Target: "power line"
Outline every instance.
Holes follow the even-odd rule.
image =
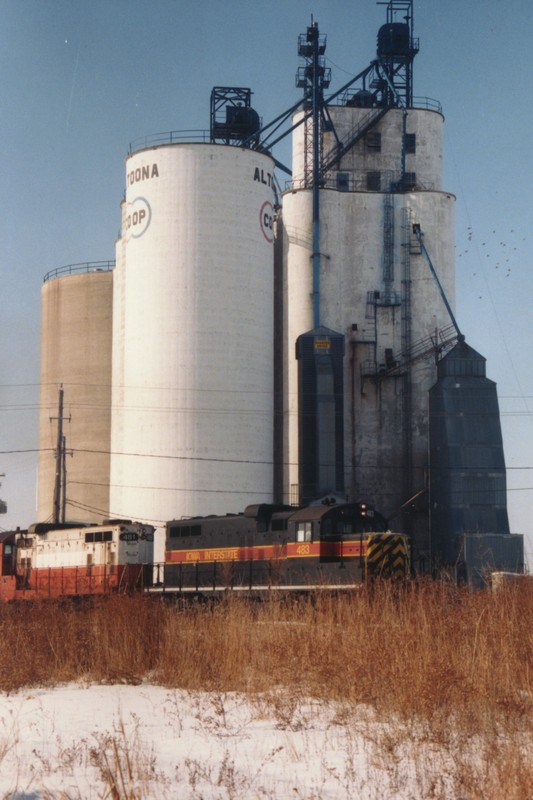
[[[33,448],[31,449],[22,449],[6,450],[0,451],[0,455],[21,454],[30,453],[34,453],[49,452],[53,451],[53,448]]]
[[[130,457],[152,459],[163,459],[177,461],[190,461],[199,462],[243,464],[271,466],[275,463],[284,467],[297,466],[297,462],[245,459],[231,459],[215,457],[195,456],[185,456],[166,454],[156,454],[92,449],[88,448],[69,448],[69,452],[75,453],[88,453],[97,455]],[[55,448],[49,447],[47,448],[37,448],[10,450],[0,450],[0,455],[42,453],[55,453]],[[358,464],[356,470],[368,470],[372,469],[387,470],[396,470],[404,468],[399,464]],[[533,470],[533,466],[506,466],[504,471],[526,471]],[[468,466],[461,466],[460,472],[474,471],[479,472],[487,469],[486,467]],[[425,464],[417,467],[422,470],[426,469]],[[346,468],[351,468],[351,463],[345,463]],[[452,469],[457,472],[457,467]],[[448,470],[452,470],[451,466]]]
[[[114,488],[153,491],[185,492],[193,494],[236,495],[247,494],[256,498],[261,497],[267,498],[268,503],[271,496],[270,492],[246,489],[241,489],[237,490],[233,489],[214,489],[198,488],[192,489],[188,488],[157,486],[145,486],[122,484],[110,484],[86,481],[70,480],[69,486],[75,485],[107,487]]]
[[[96,508],[79,502],[67,499],[67,505],[84,511],[88,511],[97,514],[97,515],[112,518],[129,518],[129,516],[115,512]],[[165,525],[167,520],[158,520],[141,517],[136,521],[157,525]]]
[[[172,392],[205,395],[205,394],[220,395],[275,395],[281,393],[268,390],[260,390],[252,388],[244,389],[221,389],[217,387],[210,387],[204,388],[198,387],[162,386],[130,385],[114,385],[116,389],[123,391],[164,392]],[[111,391],[112,384],[63,381],[64,387],[93,389],[101,391]],[[56,390],[61,383],[60,381],[48,383],[24,384],[0,384],[0,389],[36,387],[35,388],[51,387]],[[499,399],[514,399],[518,400],[533,399],[533,395],[521,392],[517,394],[498,394]],[[51,402],[44,403],[40,401],[28,404],[7,404],[7,408],[27,405],[31,407],[51,406]],[[66,397],[65,402],[74,405],[77,401],[70,401]]]
[[[107,483],[78,480],[70,480],[68,485],[92,486],[140,490],[153,491],[160,491],[183,492],[194,494],[234,494],[239,495],[244,493],[256,496],[259,494],[269,498],[271,493],[259,492],[250,490],[198,489],[172,487]],[[468,493],[477,495],[490,493],[494,493],[494,489],[484,489],[473,488],[463,491],[452,491],[450,495],[455,495]],[[529,487],[507,487],[501,492],[528,491],[533,491],[533,486]],[[388,492],[382,494],[394,497],[396,493]]]

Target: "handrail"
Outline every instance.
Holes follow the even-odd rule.
[[[420,96],[421,97],[413,97],[413,104],[411,108],[415,109],[426,108],[424,109],[435,111],[442,114],[442,104],[437,100],[432,98]]]
[[[392,366],[380,365],[375,361],[367,360],[362,362],[360,370],[363,376],[383,378],[401,374],[408,365],[432,354],[438,355],[448,351],[450,345],[455,344],[460,336],[457,332],[457,327],[453,324],[439,330],[433,335],[428,336],[417,341],[407,350],[396,354]]]
[[[389,193],[431,191],[437,191],[434,183],[423,183],[417,180],[415,185],[401,184],[401,171],[386,170],[381,173],[381,186],[379,190],[371,190],[367,188],[366,178],[356,177],[350,172],[345,173],[345,181],[341,188],[337,182],[336,173],[334,176],[324,178],[321,182],[321,188],[326,189],[331,189],[344,192],[374,192]],[[304,178],[285,182],[284,191],[295,191],[300,189],[311,188],[307,186]]]
[[[179,131],[172,131],[149,134],[134,140],[130,142],[128,152],[130,154],[146,148],[169,144],[174,144],[180,142],[198,142],[211,143],[210,132],[207,130],[181,130]]]
[[[424,96],[415,96],[412,100],[412,105],[407,108],[407,111],[411,110],[424,109],[438,112],[438,113],[442,114],[442,104],[438,100]],[[341,106],[350,105],[350,101],[358,94],[359,89],[349,88],[339,98]],[[390,110],[397,110],[401,106],[392,106]],[[372,106],[373,110],[379,106]]]
[[[109,260],[107,261],[81,262],[59,267],[46,273],[43,279],[43,283],[58,277],[65,275],[94,272],[105,272],[112,271],[115,266],[115,260]]]

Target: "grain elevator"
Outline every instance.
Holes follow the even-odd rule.
[[[443,114],[438,101],[413,94],[413,66],[420,44],[413,34],[413,0],[388,0],[386,21],[378,31],[375,61],[329,97],[330,74],[325,57],[326,41],[314,20],[297,42],[301,63],[296,78],[304,99],[292,118],[292,176],[282,196],[282,213],[277,242],[276,279],[283,310],[276,329],[283,342],[278,388],[283,397],[275,484],[286,501],[305,503],[329,493],[336,501],[371,501],[398,527],[410,535],[417,570],[450,568],[474,584],[483,582],[484,571],[498,569],[523,570],[523,539],[508,532],[504,455],[495,385],[485,377],[484,359],[466,344],[455,317],[455,277],[454,196],[442,184]]]
[[[442,186],[442,112],[437,101],[412,96],[412,69],[419,42],[412,36],[412,3],[390,2],[387,23],[378,31],[377,59],[338,94],[326,100],[323,85],[328,76],[324,60],[325,40],[314,23],[300,39],[299,51],[303,62],[299,84],[304,88],[305,102],[295,119],[292,179],[283,195],[282,255],[286,345],[283,365],[285,496],[301,499],[302,422],[298,414],[309,388],[301,385],[293,344],[302,335],[317,329],[315,357],[324,360],[323,326],[344,338],[343,401],[344,494],[352,501],[368,498],[387,515],[397,515],[417,539],[419,550],[429,560],[427,513],[428,422],[427,393],[436,376],[435,356],[456,339],[447,311],[413,233],[414,223],[423,227],[427,247],[439,269],[440,281],[452,307],[454,302],[454,196]],[[330,485],[317,481],[314,493],[339,492],[339,482]],[[317,474],[328,474],[323,465],[317,465]]]

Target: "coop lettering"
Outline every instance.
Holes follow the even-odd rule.
[[[152,213],[150,204],[145,197],[139,196],[130,201],[125,204],[123,210],[123,234],[127,239],[131,238],[138,238],[144,234],[150,225]]]
[[[157,177],[159,177],[158,165],[154,163],[155,164],[142,166],[130,171],[127,175],[127,185],[130,186],[141,181]]]
[[[272,205],[268,200],[261,206],[259,217],[261,230],[266,239],[269,243],[273,243],[273,209]]]
[[[139,225],[144,223],[147,215],[145,209],[140,209],[139,211],[135,211],[131,214],[126,217],[126,229],[129,229],[130,227]]]
[[[254,180],[270,187],[274,187],[273,175],[263,170],[256,167],[254,174]]]

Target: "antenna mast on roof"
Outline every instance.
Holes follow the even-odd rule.
[[[299,36],[298,45],[298,53],[305,61],[304,66],[299,67],[296,80],[297,86],[304,89],[304,108],[311,113],[305,118],[305,146],[304,183],[305,187],[312,187],[313,197],[313,306],[314,328],[320,326],[319,291],[320,245],[319,194],[321,179],[322,147],[322,126],[324,102],[323,90],[329,86],[332,71],[325,67],[324,55],[326,48],[326,37],[319,33],[318,23],[313,21],[306,33]]]

